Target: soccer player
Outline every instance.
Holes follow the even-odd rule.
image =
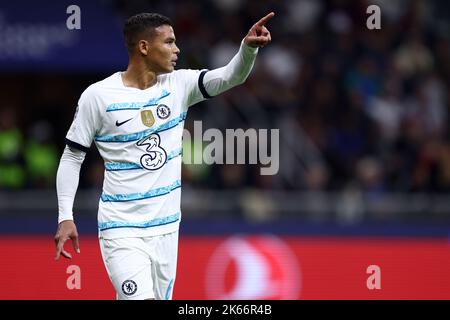
[[[72,208],[79,180],[80,167],[93,140],[104,161],[105,170],[103,190],[99,203],[98,220],[99,240],[103,260],[117,295],[117,299],[171,299],[176,273],[178,246],[178,232],[181,216],[180,207],[181,185],[181,152],[183,127],[188,107],[203,100],[210,98],[244,82],[252,69],[259,48],[271,42],[271,35],[265,25],[275,14],[271,12],[253,25],[242,41],[238,52],[226,66],[212,70],[174,70],[179,51],[171,21],[167,17],[153,13],[143,13],[133,16],[126,21],[124,28],[124,36],[129,55],[128,68],[90,86],[81,94],[73,122],[66,136],[66,146],[60,161],[56,182],[59,214],[57,231],[55,237],[57,261],[61,256],[72,258],[71,254],[64,249],[64,243],[70,239],[76,252],[80,253],[78,233],[73,218]]]

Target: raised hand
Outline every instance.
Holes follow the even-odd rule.
[[[262,47],[268,44],[271,40],[271,36],[269,30],[264,25],[276,14],[273,12],[271,12],[262,18],[256,23],[251,27],[248,33],[244,39],[244,42],[248,45],[252,47]]]

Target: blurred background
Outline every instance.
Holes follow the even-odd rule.
[[[280,170],[276,176],[261,176],[259,165],[184,165],[179,272],[174,299],[295,299],[450,298],[450,278],[446,272],[450,267],[450,120],[450,5],[447,1],[399,0],[327,0],[246,1],[242,0],[162,1],[87,0],[79,1],[19,1],[0,3],[0,271],[8,276],[10,290],[0,293],[2,299],[115,298],[100,259],[96,235],[96,215],[103,179],[103,162],[93,146],[84,163],[74,210],[81,238],[82,255],[69,262],[54,263],[52,238],[57,224],[56,173],[66,134],[73,118],[79,96],[87,86],[127,67],[127,56],[122,37],[122,24],[127,17],[140,12],[159,12],[172,18],[180,52],[178,68],[209,69],[225,65],[237,51],[241,40],[253,23],[270,11],[277,13],[268,25],[273,42],[260,51],[253,71],[245,85],[190,108],[185,127],[192,131],[194,121],[203,120],[203,131],[209,128],[280,129]],[[67,289],[65,265],[79,264],[87,277],[81,289]],[[368,289],[368,265],[380,266],[386,287]],[[81,9],[81,29],[70,30],[66,27],[67,7],[74,4]],[[381,29],[369,30],[365,24],[371,14],[365,10],[374,3],[381,9]],[[30,269],[44,273],[41,277],[32,276]]]

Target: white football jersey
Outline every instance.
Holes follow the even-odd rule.
[[[124,237],[138,237],[160,235],[178,230],[180,219],[182,133],[188,107],[204,99],[202,84],[202,79],[205,71],[195,70],[177,70],[170,73],[158,76],[156,85],[144,90],[124,86],[120,71],[90,86],[84,91],[79,100],[76,115],[66,137],[68,145],[86,151],[94,141],[104,161],[105,170],[102,194],[99,203],[98,222],[99,236],[108,239]]]

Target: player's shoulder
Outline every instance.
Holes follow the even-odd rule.
[[[180,80],[180,81],[192,79],[197,79],[202,70],[198,69],[178,69],[166,75],[169,77],[177,81]]]
[[[120,79],[120,72],[117,72],[107,77],[90,85],[85,89],[81,95],[80,99],[94,99],[99,96],[103,95],[107,89],[116,87],[120,84],[118,82]]]

